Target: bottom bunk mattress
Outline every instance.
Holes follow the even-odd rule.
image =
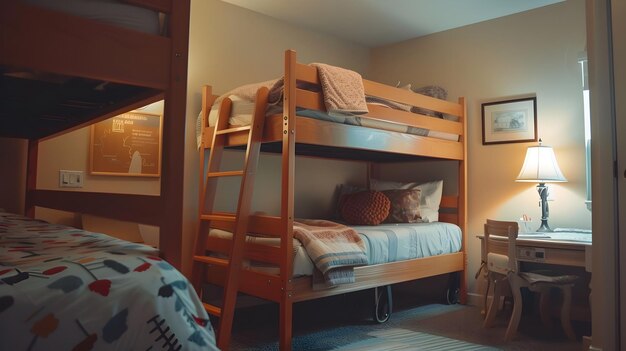
[[[200,300],[191,285],[183,275],[167,262],[159,258],[157,250],[145,245],[131,243],[104,235],[59,225],[55,225],[21,216],[0,212],[0,350],[142,350],[157,349],[180,350],[217,350],[213,330]]]
[[[457,252],[461,251],[462,239],[462,231],[457,225],[443,222],[433,222],[429,223],[392,223],[373,226],[350,226],[355,229],[365,244],[365,252],[369,265],[421,258]],[[312,275],[315,266],[301,242],[294,238],[294,261],[293,266],[294,276]],[[272,274],[278,274],[278,268],[261,263],[246,261],[244,267]],[[280,239],[254,236],[248,236],[246,241],[263,244],[278,246]],[[217,229],[212,229],[209,235],[224,238],[230,238],[232,233]]]

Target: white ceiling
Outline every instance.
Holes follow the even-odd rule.
[[[319,32],[325,33],[371,47],[380,46],[492,19],[560,2],[565,0],[221,0],[229,3],[290,23]]]

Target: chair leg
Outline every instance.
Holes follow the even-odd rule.
[[[550,316],[550,296],[551,288],[545,288],[540,291],[540,305],[539,307],[540,311],[540,315],[543,325],[548,328],[552,328],[552,320]]]
[[[509,279],[511,286],[512,293],[514,298],[514,304],[512,314],[505,335],[505,341],[509,341],[515,336],[521,318],[522,310],[522,304],[521,285],[518,279],[521,279],[514,274],[510,274]]]
[[[572,340],[576,340],[576,336],[573,330],[571,323],[570,317],[572,294],[572,286],[566,286],[561,289],[563,293],[563,301],[561,309],[561,321],[562,327],[564,331],[568,338]]]
[[[505,279],[499,278],[501,279],[493,279],[493,297],[489,305],[485,319],[483,323],[483,328],[488,328],[492,326],[499,307],[501,297],[501,293],[503,289],[503,285],[507,283]]]

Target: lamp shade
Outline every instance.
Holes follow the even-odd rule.
[[[549,146],[544,146],[540,144],[537,146],[528,147],[523,166],[516,180],[520,182],[536,182],[540,183],[551,182],[566,182],[567,180],[563,175],[557,163],[553,149]]]

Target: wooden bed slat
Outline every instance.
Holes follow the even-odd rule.
[[[293,296],[294,302],[303,301],[355,291],[412,280],[463,270],[463,255],[461,252],[411,260],[401,261],[376,265],[364,266],[355,268],[355,278],[358,283],[348,284],[338,286],[332,289],[322,290],[312,290],[311,277],[300,278],[294,279],[294,291]]]
[[[325,111],[325,106],[323,100],[322,94],[318,92],[314,92],[302,89],[296,89],[296,95],[297,107],[305,108],[314,110]]]
[[[350,148],[375,151],[384,150],[385,152],[411,155],[426,155],[433,157],[458,160],[463,157],[463,143],[426,137],[356,126],[346,125],[306,118],[296,118],[297,128],[296,140],[300,143],[319,145],[330,145],[341,148]],[[265,141],[276,141],[282,139],[282,120],[276,116],[270,116],[266,122]]]
[[[453,196],[445,195],[441,197],[440,208],[449,208],[458,209],[459,201],[459,200],[458,196]]]
[[[123,0],[124,2],[138,6],[146,8],[165,13],[170,13],[172,10],[172,2],[177,0]]]
[[[163,90],[169,86],[168,70],[163,67],[169,67],[171,44],[170,38],[142,33],[71,15],[24,4],[19,1],[1,1],[0,6],[0,20],[4,32],[0,38],[0,65],[23,67],[33,70],[68,76],[73,76],[153,88]]]
[[[245,243],[244,256],[247,259],[270,264],[278,266],[280,262],[280,252],[278,247],[250,242]],[[207,237],[207,250],[224,254],[229,254],[232,241],[230,239],[211,236]]]
[[[33,205],[61,210],[71,212],[92,214],[105,217],[151,225],[160,226],[163,218],[154,215],[160,211],[161,200],[159,196],[145,195],[117,194],[70,191],[40,190],[31,190],[26,193]]]
[[[316,68],[311,66],[299,63],[295,63],[295,69],[296,79],[299,81],[305,82],[313,84],[320,84],[318,74]]]
[[[369,117],[376,120],[392,122],[396,122],[400,124],[414,127],[427,129],[433,131],[448,133],[458,135],[463,135],[463,128],[462,123],[438,118],[404,111],[391,109],[376,105],[368,104],[369,113],[359,116],[363,118]]]
[[[280,217],[273,216],[259,215],[251,215],[249,219],[249,227],[251,232],[253,233],[271,237],[276,237],[280,236]],[[232,222],[216,220],[212,222],[212,227],[219,229],[232,232]],[[227,215],[226,213],[223,214]]]
[[[363,83],[366,95],[370,95],[414,106],[422,107],[458,117],[463,116],[463,111],[460,105],[455,103],[450,102],[411,92],[410,91],[394,87],[371,81],[363,79]]]

